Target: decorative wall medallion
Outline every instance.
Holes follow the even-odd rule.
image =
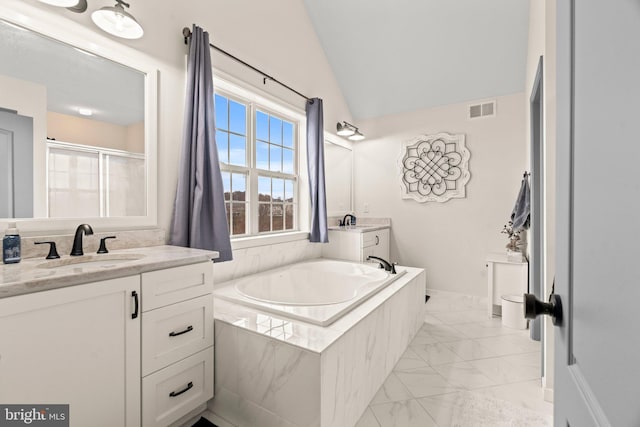
[[[400,165],[402,194],[402,198],[410,198],[422,203],[428,201],[445,202],[452,198],[465,198],[465,187],[470,178],[470,173],[468,167],[470,153],[465,144],[465,134],[452,135],[447,133],[439,133],[432,135],[421,135],[403,144]]]

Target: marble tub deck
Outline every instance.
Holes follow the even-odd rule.
[[[342,427],[355,424],[422,324],[424,316],[425,273],[423,269],[407,268],[406,274],[326,328],[282,317],[214,298],[216,357],[215,397],[208,407],[216,414],[237,427],[259,426]]]

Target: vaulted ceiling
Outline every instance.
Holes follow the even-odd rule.
[[[420,109],[515,93],[524,91],[528,36],[529,0],[303,0],[316,31],[354,119],[366,119]]]

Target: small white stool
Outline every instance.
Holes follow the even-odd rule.
[[[524,316],[524,308],[523,310],[524,298],[522,294],[520,295],[504,295],[501,297],[502,307],[502,325],[509,328],[518,329],[527,329],[527,320]]]

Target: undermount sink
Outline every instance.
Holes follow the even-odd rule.
[[[59,259],[47,261],[37,265],[36,268],[49,269],[54,269],[58,270],[63,269],[88,268],[107,269],[125,263],[141,259],[145,257],[145,255],[139,254],[107,254],[103,255],[87,255],[78,257]]]

